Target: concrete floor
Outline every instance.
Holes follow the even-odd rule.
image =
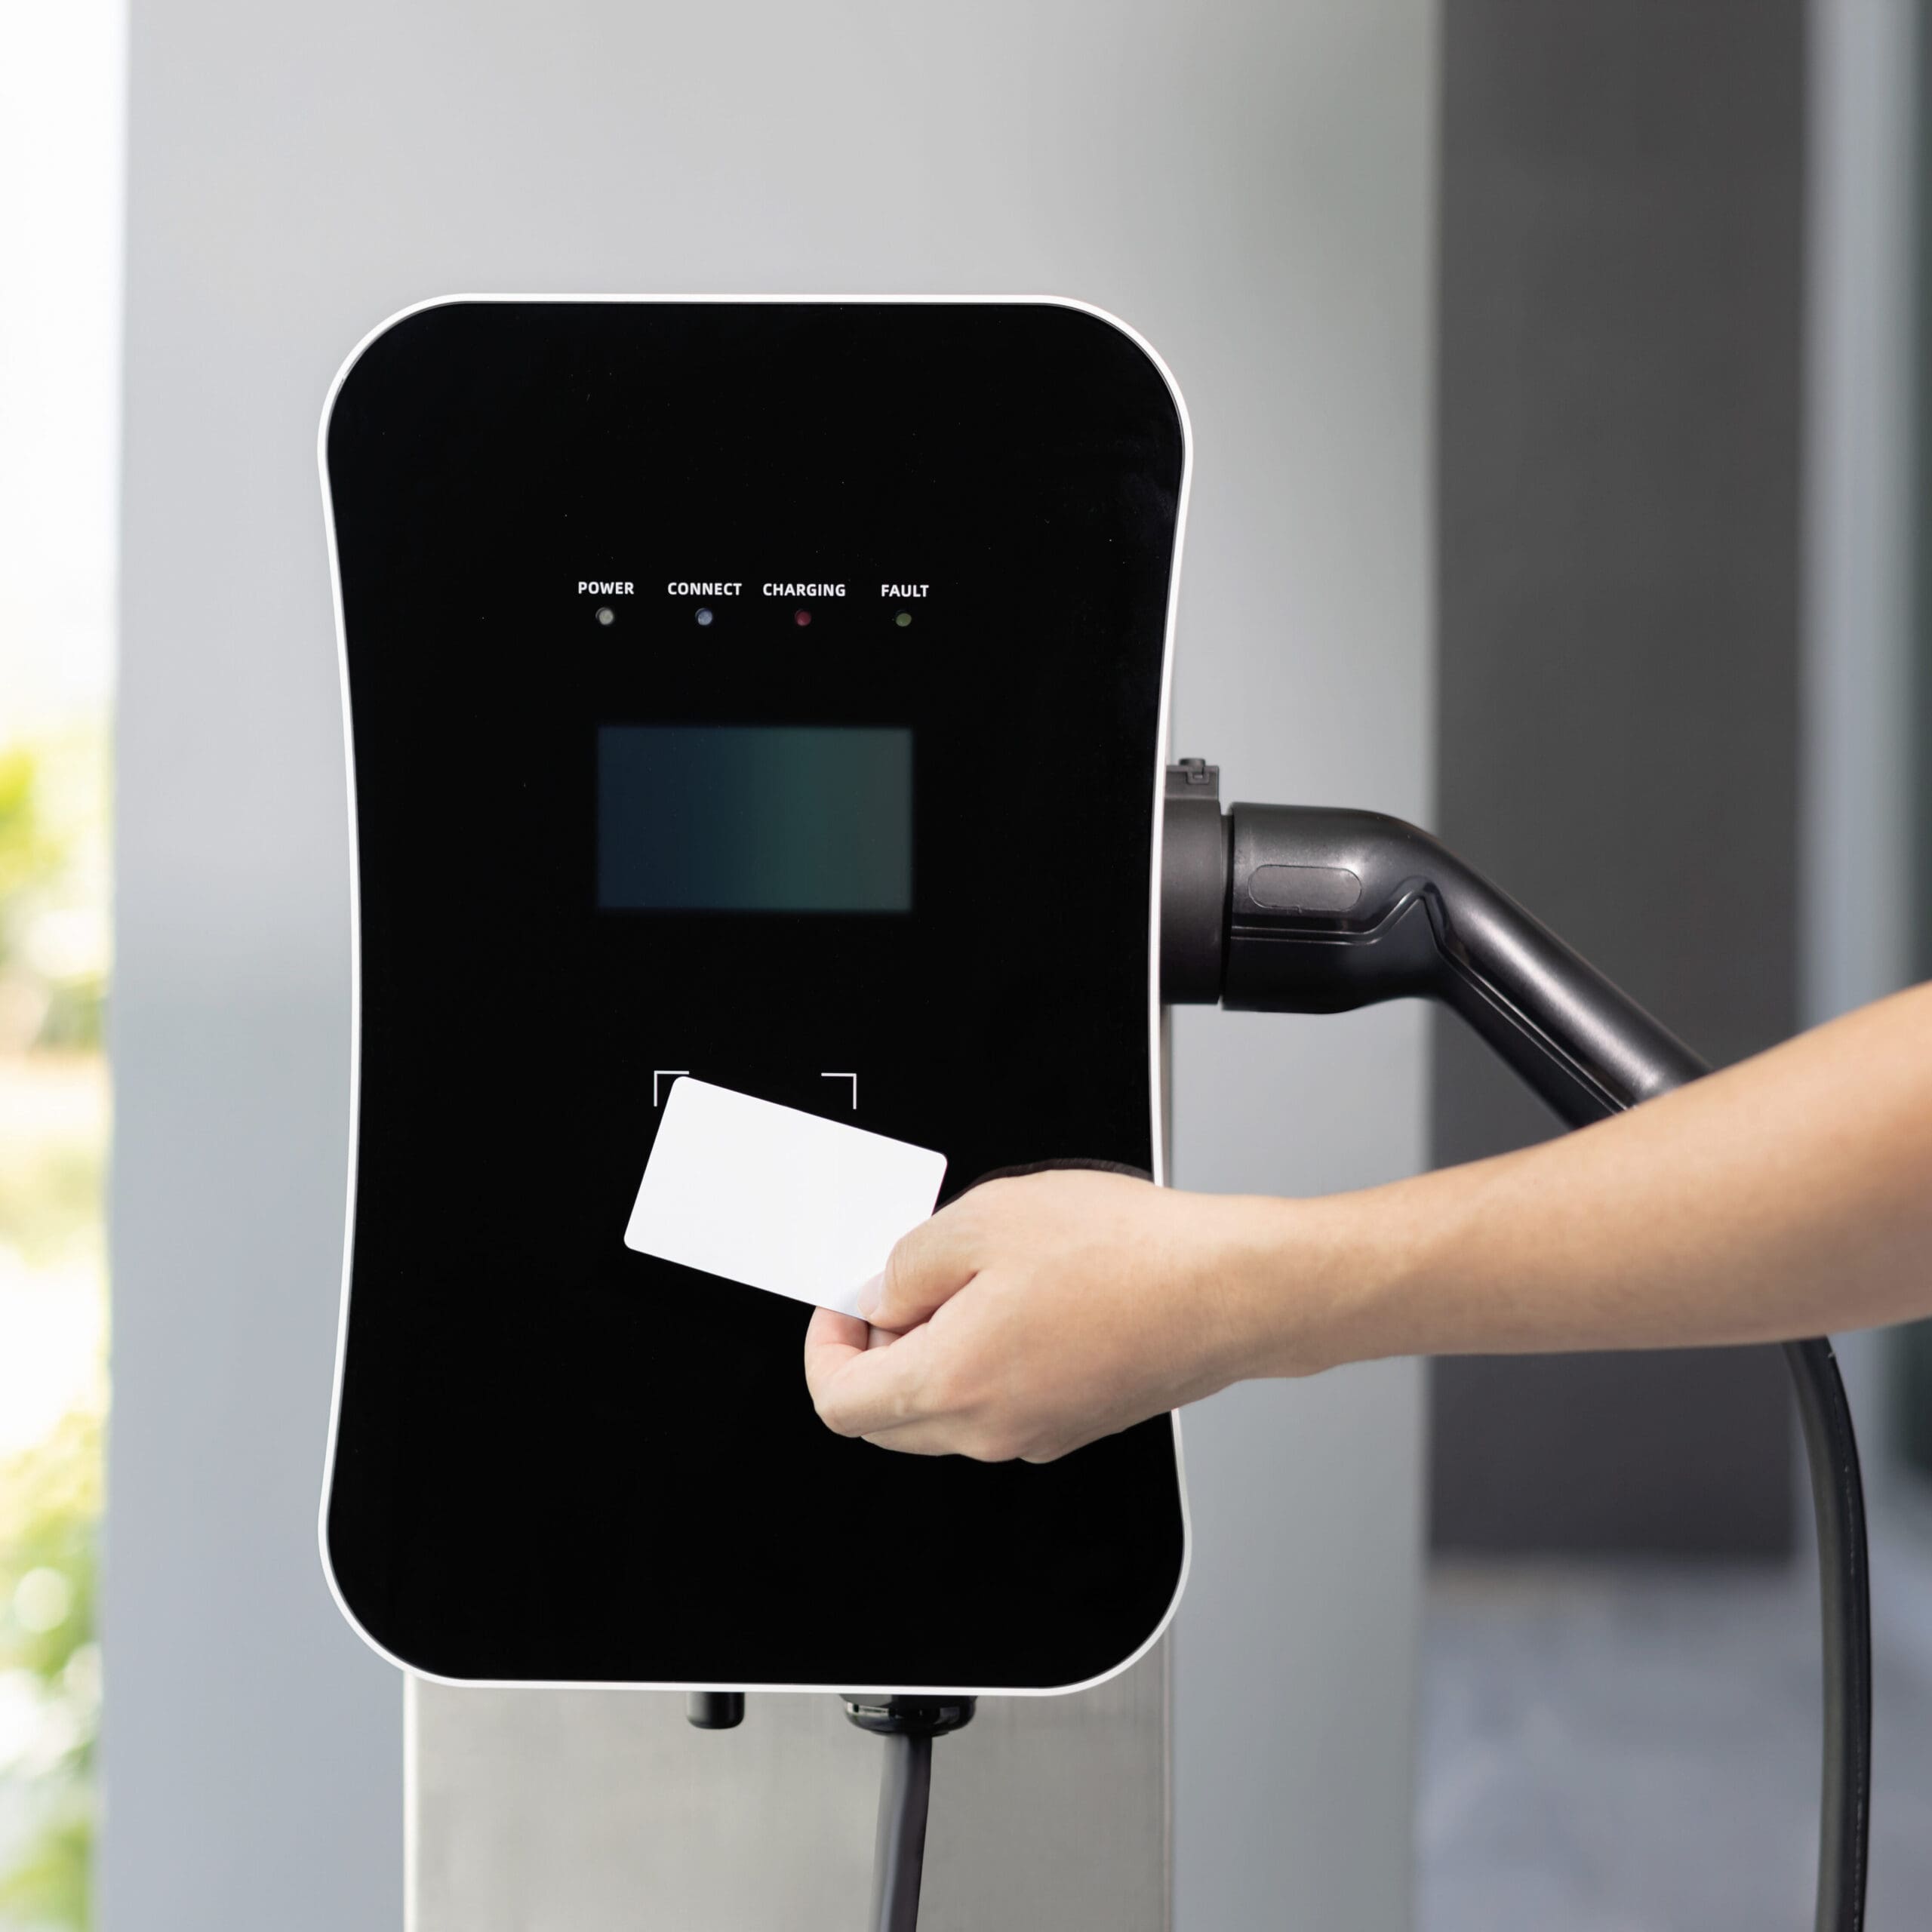
[[[1820,1723],[1815,1579],[1807,1560],[1795,1571],[1444,1567],[1432,1579],[1427,1614],[1424,1706],[1418,1795],[1419,1932],[1799,1932],[1811,1925]],[[1875,1764],[1869,1922],[1874,1932],[1932,1922],[1932,1541],[1900,1523],[1875,1531]]]

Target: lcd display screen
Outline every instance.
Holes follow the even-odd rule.
[[[599,906],[611,910],[893,913],[910,912],[912,902],[912,732],[905,728],[872,727],[607,724],[598,728],[597,889]]]

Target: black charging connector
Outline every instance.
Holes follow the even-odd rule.
[[[1161,907],[1160,970],[1161,996],[1164,1004],[1214,1004],[1221,998],[1224,974],[1226,900],[1230,869],[1228,825],[1219,803],[1219,769],[1196,758],[1168,767],[1162,826]]]
[[[1432,998],[1457,1011],[1568,1127],[1588,1125],[1702,1076],[1709,1069],[1693,1052],[1525,910],[1419,828],[1380,814],[1321,808],[1219,804],[1217,769],[1198,759],[1168,767],[1163,833],[1161,955],[1163,1001],[1264,1011],[1337,1012],[1405,996]],[[1824,1752],[1816,1932],[1856,1932],[1863,1925],[1868,1843],[1872,1706],[1868,1557],[1863,1486],[1850,1407],[1830,1341],[1822,1338],[1786,1344],[1807,1450],[1818,1533],[1824,1647]]]

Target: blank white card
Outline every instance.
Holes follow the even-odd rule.
[[[849,1315],[859,1288],[881,1271],[897,1239],[931,1214],[946,1168],[943,1154],[685,1076],[673,1082],[626,1231],[625,1244],[632,1250]]]

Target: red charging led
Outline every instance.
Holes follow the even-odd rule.
[[[794,623],[799,627],[808,626],[811,621],[811,613],[808,610],[801,608],[794,611]]]

